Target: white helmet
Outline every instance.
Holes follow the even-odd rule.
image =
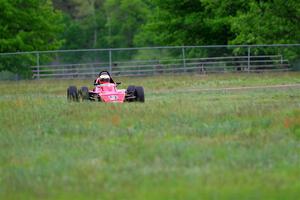
[[[101,83],[106,82],[110,82],[110,76],[107,74],[103,74],[102,76],[101,74],[99,78]]]

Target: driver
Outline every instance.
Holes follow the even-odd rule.
[[[95,84],[103,84],[110,83],[110,76],[107,74],[102,74],[95,80]]]

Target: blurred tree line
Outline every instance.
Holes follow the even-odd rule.
[[[299,0],[168,0],[13,0],[0,0],[0,53],[7,52],[42,50],[65,49],[110,48],[144,46],[184,45],[251,44],[300,43],[300,7]],[[0,65],[0,70],[6,69],[17,72],[17,67],[13,70],[6,67],[13,62],[8,60],[4,62],[2,58]]]
[[[128,47],[133,47],[134,43],[133,41],[136,34],[140,32],[141,25],[146,23],[147,17],[150,10],[150,1],[144,0],[53,0],[54,6],[57,9],[62,11],[64,16],[64,22],[66,28],[62,36],[65,42],[62,48],[67,49],[92,48],[105,48]]]
[[[211,0],[86,0],[53,0],[55,8],[64,12],[66,29],[63,34],[63,39],[66,41],[63,47],[67,49],[82,48],[109,48],[122,47],[145,46],[178,45],[199,45],[222,44],[263,44],[286,43],[300,43],[300,5],[298,0]]]

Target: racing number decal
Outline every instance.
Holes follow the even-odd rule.
[[[113,100],[118,100],[118,96],[114,95],[112,95],[108,97],[110,98],[108,99]]]

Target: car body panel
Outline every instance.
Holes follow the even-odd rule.
[[[90,94],[94,95],[97,94],[98,99],[103,102],[112,102],[123,103],[125,100],[126,91],[127,90],[123,89],[118,90],[116,84],[114,83],[106,83],[104,84],[96,85],[94,89],[91,92],[90,90]]]

